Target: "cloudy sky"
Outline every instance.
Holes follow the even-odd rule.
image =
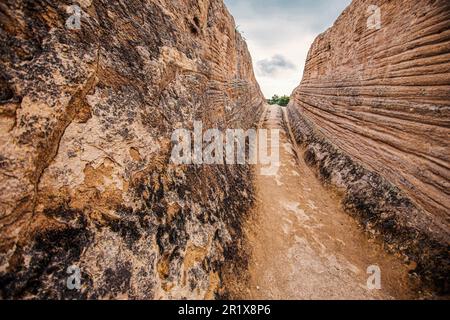
[[[274,94],[289,95],[300,82],[303,72],[304,65],[308,51],[315,37],[330,27],[343,10],[350,4],[351,0],[225,0],[226,5],[234,17],[239,30],[246,39],[252,56],[257,79],[266,97],[270,97]]]

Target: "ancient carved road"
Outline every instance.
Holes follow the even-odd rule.
[[[250,282],[246,292],[242,292],[243,298],[260,299],[393,299],[418,297],[413,290],[407,267],[399,257],[389,254],[376,242],[370,239],[350,216],[341,209],[339,196],[323,186],[313,172],[297,154],[301,154],[299,148],[291,143],[289,126],[285,131],[282,120],[286,118],[285,109],[277,106],[270,106],[263,124],[263,128],[280,128],[280,139],[279,144],[281,165],[276,176],[264,176],[257,170],[256,184],[257,192],[257,204],[253,217],[247,224],[247,236],[252,249],[249,270]],[[381,289],[370,289],[367,285],[367,281],[370,276],[366,270],[371,266],[378,266],[381,272]]]

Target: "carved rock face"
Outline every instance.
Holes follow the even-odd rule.
[[[332,28],[318,38],[310,50],[301,87],[294,94],[296,101],[307,118],[312,120],[332,142],[401,187],[414,200],[448,227],[450,223],[450,204],[447,193],[450,176],[448,165],[450,161],[449,148],[450,94],[448,42],[450,4],[446,1],[427,1],[419,3],[412,1],[384,1],[380,6],[381,29],[377,30],[367,27],[369,1],[357,1],[349,7]]]
[[[331,28],[316,39],[309,53],[303,79],[300,86],[294,91],[290,111],[297,138],[306,148],[305,158],[309,164],[316,167],[324,181],[337,187],[345,193],[344,207],[357,214],[367,228],[381,232],[387,242],[407,251],[409,256],[420,261],[418,271],[435,279],[436,284],[446,291],[448,287],[450,228],[449,172],[450,154],[450,55],[450,3],[444,0],[432,1],[378,1],[378,7],[372,6],[372,1],[356,0],[348,7]]]
[[[263,97],[254,78],[250,55],[242,38],[235,30],[234,22],[221,0],[189,1],[127,1],[126,7],[121,2],[101,1],[84,1],[75,9],[70,1],[47,2],[7,0],[0,5],[0,38],[2,42],[0,78],[0,227],[0,289],[2,298],[211,298],[220,291],[224,256],[231,255],[239,244],[240,223],[252,203],[251,170],[246,166],[214,167],[176,166],[169,163],[172,131],[178,128],[192,129],[194,119],[203,121],[204,127],[235,128],[248,129],[259,118]],[[80,268],[82,289],[73,291],[66,288],[67,268],[73,265]]]

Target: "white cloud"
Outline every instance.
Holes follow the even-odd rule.
[[[295,70],[296,66],[282,55],[276,54],[270,59],[266,59],[258,61],[256,65],[257,69],[257,73],[261,76],[274,76],[280,74],[281,71]]]

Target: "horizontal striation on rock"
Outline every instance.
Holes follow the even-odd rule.
[[[433,255],[434,262],[422,262],[430,267],[434,263],[438,263],[439,284],[448,289],[450,222],[450,23],[450,4],[447,0],[413,1],[409,0],[387,1],[354,0],[338,19],[333,26],[316,39],[309,52],[302,82],[293,93],[289,111],[297,140],[307,147],[305,157],[309,158],[311,165],[317,166],[321,177],[344,191],[349,198],[356,183],[365,185],[367,196],[376,190],[388,196],[359,199],[361,205],[377,198],[380,202],[378,209],[372,212],[375,216],[368,220],[364,218],[366,226],[378,219],[383,221],[395,211],[398,242],[414,251],[415,240],[402,238],[401,234],[410,227],[417,237],[433,238],[433,246],[442,248],[432,254],[428,252],[425,261]],[[388,190],[391,183],[411,204],[390,207],[389,201],[394,201]],[[368,8],[375,4],[380,10],[380,28],[369,28],[368,19],[375,13]],[[352,176],[352,172],[360,172],[363,167],[365,174]],[[377,231],[387,231],[381,222]],[[380,174],[374,181],[369,172]],[[363,216],[365,208],[355,208]],[[417,254],[412,254],[416,259],[420,259]]]
[[[450,8],[448,1],[375,1],[381,11],[381,30],[367,29],[366,23],[368,18],[367,9],[371,3],[364,1],[354,1],[339,18],[333,27],[317,38],[309,53],[302,84],[294,93],[294,99],[304,115],[320,128],[321,132],[337,146],[396,184],[440,223],[448,228],[450,224],[449,182],[450,178]]]

